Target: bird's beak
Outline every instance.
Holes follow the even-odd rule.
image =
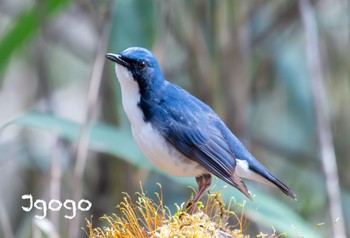
[[[116,54],[108,53],[106,54],[106,58],[112,61],[128,68],[129,66],[130,68],[130,64],[124,60],[123,59],[121,55],[120,54]]]

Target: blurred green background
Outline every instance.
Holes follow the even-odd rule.
[[[331,237],[335,221],[330,216],[330,206],[326,186],[327,178],[322,168],[315,114],[315,102],[310,81],[312,74],[308,66],[305,39],[306,33],[302,19],[300,2],[291,0],[273,1],[155,0],[121,0],[117,1],[67,0],[1,0],[0,5],[0,124],[0,237],[86,237],[81,228],[85,226],[85,219],[93,215],[93,225],[99,225],[98,218],[105,213],[111,214],[125,192],[132,194],[140,189],[140,180],[145,191],[151,196],[160,188],[155,184],[161,182],[165,205],[174,210],[174,203],[180,204],[187,201],[192,191],[187,186],[195,186],[194,178],[177,178],[166,175],[156,169],[141,155],[132,139],[128,122],[122,110],[120,92],[113,65],[104,58],[106,52],[119,52],[130,46],[140,46],[152,50],[157,57],[168,80],[181,86],[211,106],[257,158],[298,194],[298,201],[291,200],[276,189],[247,181],[248,188],[256,195],[254,203],[247,201],[245,213],[250,223],[244,232],[253,236],[261,231],[272,234],[274,226],[278,233],[285,232],[291,237]],[[350,234],[350,111],[350,0],[324,1],[310,2],[317,26],[320,59],[338,171],[341,201],[337,201],[341,207],[348,238]],[[21,197],[25,194],[32,194],[35,199],[51,200],[88,199],[93,205],[89,211],[81,213],[72,221],[63,217],[72,211],[63,208],[58,212],[49,212],[46,220],[39,220],[33,217],[42,212],[34,209],[28,213],[21,208],[27,204]],[[225,199],[234,196],[239,202],[244,199],[238,191],[230,187],[224,190]],[[215,180],[216,190],[221,190],[224,184]]]

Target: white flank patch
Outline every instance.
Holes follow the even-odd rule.
[[[175,176],[186,177],[197,176],[206,172],[206,170],[197,163],[187,158],[177,150],[166,142],[159,132],[152,127],[151,123],[146,123],[143,119],[143,114],[138,105],[140,101],[139,86],[132,76],[128,69],[116,63],[116,73],[121,86],[122,94],[122,102],[123,108],[131,124],[132,133],[135,140],[142,153],[156,166],[166,172]]]
[[[236,165],[236,171],[239,177],[245,178],[251,180],[252,180],[266,184],[271,186],[275,186],[274,184],[260,175],[249,169],[248,161],[236,159],[237,164]]]

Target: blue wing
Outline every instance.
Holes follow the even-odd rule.
[[[212,109],[185,91],[175,85],[169,84],[166,95],[162,95],[164,98],[155,103],[150,100],[141,99],[141,105],[148,104],[144,111],[145,117],[152,123],[156,124],[159,130],[169,143],[170,143],[188,158],[197,162],[207,170],[229,184],[235,187],[245,194],[249,198],[251,198],[245,185],[235,172],[236,162],[236,156],[232,148],[229,143],[234,142],[231,137],[232,133],[228,134],[228,130]]]

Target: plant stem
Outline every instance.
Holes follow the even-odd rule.
[[[324,80],[321,65],[319,47],[319,42],[317,29],[317,25],[312,7],[309,0],[299,0],[299,8],[305,33],[305,37],[307,61],[308,68],[310,76],[312,94],[316,118],[319,144],[321,151],[321,158],[326,180],[326,187],[329,203],[329,210],[332,222],[334,222],[333,231],[333,237],[338,238],[346,238],[344,222],[342,212],[341,198],[335,151],[332,139],[332,134],[329,115],[327,109],[327,105],[326,94],[324,84]]]

